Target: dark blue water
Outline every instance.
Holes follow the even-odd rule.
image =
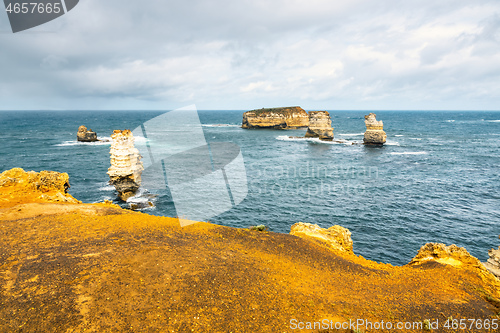
[[[425,242],[439,242],[464,246],[474,255],[484,261],[490,248],[497,247],[500,230],[500,112],[456,112],[378,111],[377,115],[388,135],[388,145],[381,147],[366,147],[349,143],[362,141],[365,111],[331,111],[336,139],[344,139],[348,144],[335,144],[289,139],[288,136],[303,136],[305,130],[282,131],[272,130],[244,130],[240,128],[242,111],[199,111],[207,141],[231,141],[241,146],[247,172],[249,191],[247,198],[235,208],[211,220],[214,223],[237,227],[265,224],[273,231],[288,233],[291,225],[299,221],[314,223],[326,228],[337,223],[351,230],[355,252],[369,259],[401,265],[407,263]],[[70,173],[71,195],[85,202],[94,202],[116,198],[113,188],[108,186],[109,144],[76,144],[76,130],[82,124],[93,129],[102,137],[109,137],[114,129],[133,129],[161,112],[83,112],[0,112],[0,171],[19,166],[27,170],[52,170]],[[155,209],[146,212],[176,216],[174,205],[165,198],[160,198]],[[234,126],[209,126],[215,124],[225,124]]]

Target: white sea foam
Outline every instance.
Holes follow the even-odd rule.
[[[111,185],[108,185],[101,187],[97,190],[102,191],[114,191],[115,189],[115,187]]]
[[[150,193],[142,188],[140,188],[136,195],[127,199],[126,201],[129,205],[131,204],[135,204],[139,206],[138,210],[147,210],[154,209],[156,208],[154,203],[157,199],[157,196]]]
[[[424,155],[428,154],[427,152],[423,151],[419,152],[392,152],[389,154],[394,155]]]
[[[241,125],[229,124],[202,124],[202,127],[241,127]]]
[[[321,140],[318,138],[312,138],[292,137],[284,135],[276,137],[277,140],[283,141],[306,142],[311,142],[325,144],[334,144],[355,145],[362,145],[364,141],[356,140],[335,139],[332,141],[325,141]],[[400,146],[399,142],[393,141],[388,141],[384,144],[390,146]]]
[[[339,133],[335,135],[344,136],[362,136],[365,134],[363,133]]]
[[[351,145],[356,144],[362,144],[362,141],[347,140],[341,139],[334,139],[334,141],[325,141],[321,140],[318,138],[311,138],[295,137],[285,136],[287,135],[284,135],[276,137],[277,140],[283,141],[304,142],[310,142],[324,144],[328,144],[332,145],[337,144]]]
[[[446,120],[446,122],[451,122],[449,123],[454,122],[455,122],[455,120]]]
[[[395,135],[395,137],[403,137],[405,135]]]
[[[487,120],[487,122],[500,122],[500,120]]]
[[[138,203],[136,204],[142,203],[146,203],[150,200],[149,199],[148,197],[141,197],[140,195],[136,195],[136,196],[129,198],[125,201],[128,203]]]
[[[62,142],[64,143],[57,144],[54,146],[60,146],[60,147],[64,146],[68,146],[87,145],[110,145],[112,140],[110,137],[99,137],[97,138],[101,141],[91,142],[81,142],[74,140],[68,141]]]
[[[149,140],[142,136],[134,136],[134,142],[140,143],[144,143],[148,141]]]

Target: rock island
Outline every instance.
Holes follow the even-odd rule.
[[[266,108],[248,111],[243,114],[242,128],[250,129],[253,128],[288,129],[306,128],[309,124],[309,115],[303,108],[296,106],[294,107]]]
[[[309,125],[307,131],[305,135],[306,138],[311,137],[326,141],[332,141],[334,137],[333,130],[331,123],[331,118],[329,112],[325,111],[309,111]]]

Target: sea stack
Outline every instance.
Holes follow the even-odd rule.
[[[320,140],[329,141],[333,140],[334,136],[333,133],[333,129],[331,125],[331,118],[328,111],[309,111],[309,125],[305,137],[319,138]]]
[[[84,127],[83,125],[78,128],[77,137],[77,141],[84,142],[93,142],[98,141],[97,134],[90,129],[87,129],[85,125]]]
[[[297,106],[293,107],[265,108],[248,111],[243,114],[242,128],[249,129],[263,128],[276,129],[291,129],[304,128],[309,125],[309,117],[306,111],[300,107]]]
[[[364,144],[369,145],[381,145],[385,143],[387,136],[383,129],[383,121],[376,121],[376,114],[372,113],[365,116],[365,124],[367,129],[364,135]]]
[[[497,250],[493,249],[489,250],[488,254],[490,258],[487,261],[484,265],[488,271],[489,271],[498,278],[500,279],[500,246]]]
[[[118,193],[121,200],[125,201],[134,195],[140,186],[143,167],[138,149],[134,148],[134,138],[132,132],[129,130],[119,131],[121,130],[115,130],[111,137],[112,141],[110,152],[111,167],[109,168],[107,173],[110,177],[110,184],[114,186]]]

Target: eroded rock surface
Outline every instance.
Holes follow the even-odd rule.
[[[365,124],[367,129],[364,135],[364,144],[369,144],[380,145],[385,143],[387,138],[386,134],[383,130],[383,121],[376,121],[376,114],[372,113],[365,116]]]
[[[489,250],[488,255],[489,253],[489,259],[484,264],[484,265],[488,271],[489,271],[498,278],[500,278],[500,246],[497,250],[493,249]]]
[[[300,222],[292,225],[290,234],[303,238],[310,239],[326,245],[335,250],[352,253],[353,249],[353,242],[351,238],[351,232],[347,229],[341,226],[335,225],[327,229],[322,228],[315,224],[313,224]]]
[[[5,171],[0,174],[0,189],[1,187],[0,201],[8,201],[12,198],[18,197],[21,192],[24,196],[28,196],[33,201],[78,203],[80,202],[67,193],[70,187],[68,174],[51,171],[42,171],[38,173],[33,171],[26,172],[20,167]]]
[[[303,128],[309,126],[309,117],[306,111],[299,107],[284,107],[280,108],[265,108],[256,110],[248,111],[243,114],[242,128],[263,128],[286,129],[290,129]]]
[[[309,111],[309,125],[305,137],[313,137],[321,139],[321,140],[330,141],[334,139],[333,129],[331,125],[331,118],[328,111]]]
[[[110,184],[114,186],[118,193],[121,200],[125,201],[129,198],[135,195],[141,184],[141,175],[143,170],[143,166],[141,161],[141,156],[138,151],[134,146],[134,138],[132,132],[129,130],[119,131],[121,130],[115,130],[111,137],[112,141],[110,152],[110,156],[111,166],[107,172],[110,177]]]
[[[96,132],[92,131],[92,129],[88,129],[84,126],[83,125],[79,127],[77,134],[77,141],[84,142],[93,142],[98,141],[97,135]]]
[[[479,260],[471,255],[465,248],[454,245],[447,246],[441,243],[428,243],[421,247],[419,251],[409,264],[410,265],[420,265],[432,261],[457,267],[465,265],[482,269],[484,269]]]

